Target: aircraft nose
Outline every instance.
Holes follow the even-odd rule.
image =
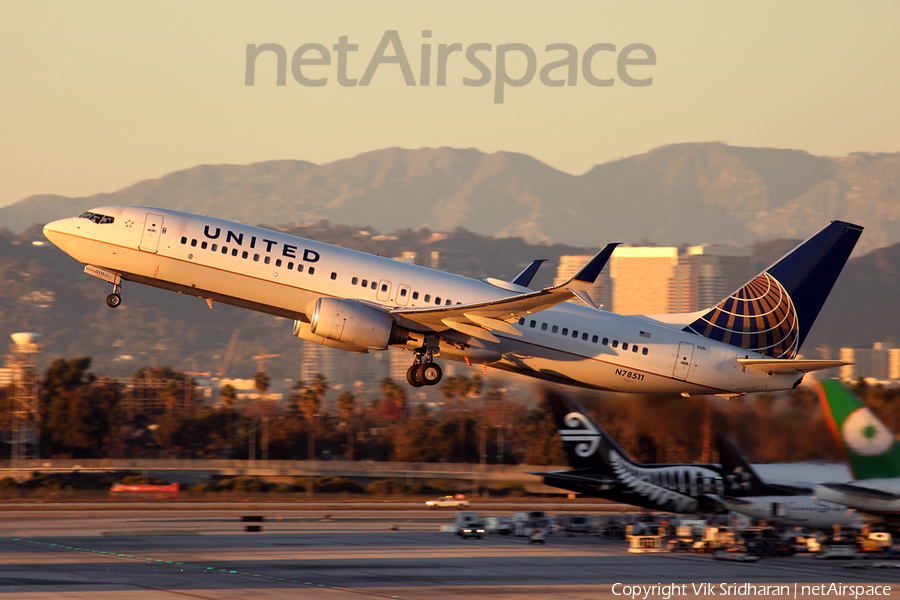
[[[54,221],[45,225],[43,231],[46,238],[61,249],[65,251],[71,228],[73,219],[75,219],[70,217]]]

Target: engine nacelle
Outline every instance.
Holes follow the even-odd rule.
[[[331,298],[318,298],[310,323],[311,334],[330,340],[362,348],[385,349],[391,344],[404,344],[408,337],[408,332],[397,325],[391,316],[356,301]]]
[[[303,340],[314,342],[325,346],[347,351],[359,353],[368,353],[368,348],[356,346],[332,340],[313,334],[310,329],[310,324],[304,321],[294,320],[293,335]]]

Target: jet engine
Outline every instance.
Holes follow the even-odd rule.
[[[313,335],[337,342],[362,348],[385,349],[392,344],[405,344],[408,338],[408,331],[398,326],[390,315],[356,301],[331,298],[318,298],[310,323],[310,331]]]

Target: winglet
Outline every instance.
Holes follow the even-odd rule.
[[[518,275],[513,279],[511,283],[524,287],[529,287],[534,276],[542,264],[547,259],[536,259]]]
[[[564,284],[557,287],[580,289],[586,289],[593,285],[602,270],[609,260],[614,250],[621,243],[609,243],[580,269],[573,278]]]

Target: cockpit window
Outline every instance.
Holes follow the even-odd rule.
[[[96,213],[89,212],[85,212],[78,217],[81,218],[85,218],[90,220],[95,223],[100,224],[106,224],[114,222],[114,217],[110,216],[103,215]]]

